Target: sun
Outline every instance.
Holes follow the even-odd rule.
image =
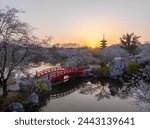
[[[91,46],[90,47],[94,49],[96,48],[96,44],[95,43],[91,43]]]
[[[82,41],[82,45],[85,46],[89,47],[90,48],[95,49],[100,47],[100,38],[97,36],[91,36],[87,37],[84,41],[83,43]]]
[[[89,47],[94,49],[99,47],[99,42],[97,40],[94,40],[90,41],[90,42],[88,46]]]

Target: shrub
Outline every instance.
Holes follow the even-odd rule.
[[[95,74],[99,76],[106,76],[109,70],[106,66],[101,66],[103,67],[98,67],[96,70]]]
[[[131,73],[137,73],[139,69],[139,64],[137,62],[133,61],[129,62],[126,68],[126,72]]]
[[[39,80],[37,82],[37,86],[41,92],[48,92],[48,85],[45,83]]]
[[[149,76],[150,74],[150,66],[148,66],[147,69]]]

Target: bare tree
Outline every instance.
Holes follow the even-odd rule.
[[[0,85],[3,89],[3,95],[7,95],[8,94],[7,87],[7,82],[13,70],[17,68],[23,61],[27,59],[27,57],[31,54],[30,52],[30,48],[31,50],[33,46],[31,42],[30,33],[32,29],[27,23],[23,22],[18,18],[18,14],[21,13],[23,13],[23,11],[14,8],[6,7],[1,9],[0,10]]]
[[[121,44],[122,47],[130,51],[131,52],[135,49],[138,44],[140,44],[139,39],[141,36],[137,36],[133,34],[135,33],[130,34],[126,33],[128,34],[124,35],[120,38]]]

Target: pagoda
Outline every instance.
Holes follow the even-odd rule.
[[[105,40],[105,35],[103,35],[103,40],[101,40],[101,48],[103,48],[107,47],[107,40]]]

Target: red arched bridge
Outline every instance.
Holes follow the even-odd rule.
[[[36,71],[36,77],[41,77],[45,75],[48,75],[48,80],[53,81],[55,81],[59,79],[64,78],[64,76],[71,75],[77,75],[82,74],[84,69],[79,68],[75,68],[67,67],[55,66],[57,67],[53,67],[40,71]]]

